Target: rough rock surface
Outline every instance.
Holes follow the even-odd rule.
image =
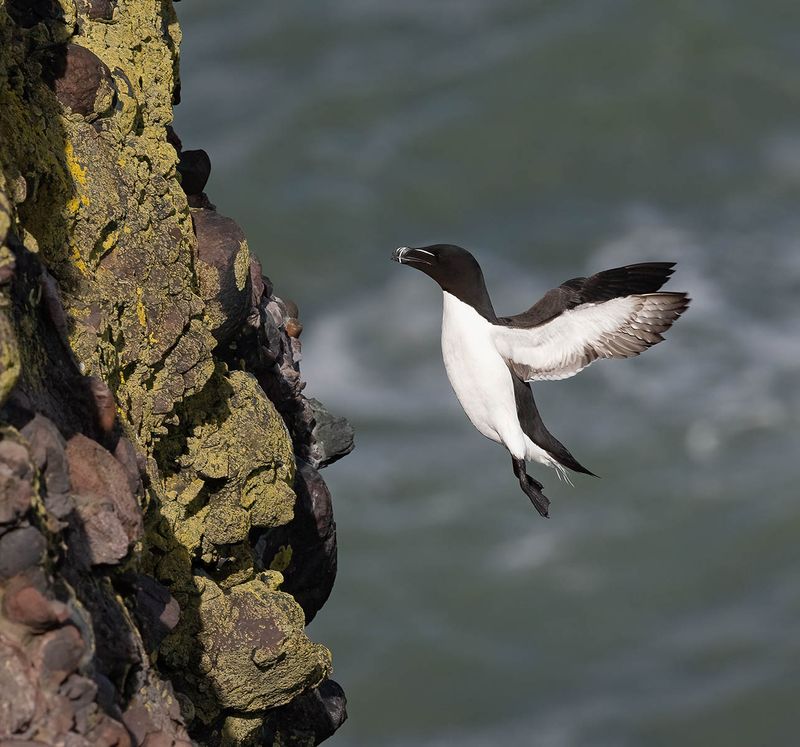
[[[332,655],[303,631],[330,593],[336,571],[336,540],[330,495],[317,471],[353,448],[349,425],[303,396],[299,368],[301,326],[295,304],[277,297],[235,221],[218,214],[204,192],[211,160],[202,150],[185,150],[170,125],[178,93],[179,28],[170,0],[0,0],[0,743],[81,745],[315,745],[329,736],[346,718],[342,689],[329,679]]]

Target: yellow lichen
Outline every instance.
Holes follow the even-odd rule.
[[[110,250],[114,245],[117,241],[118,237],[118,231],[114,230],[110,231],[101,244],[102,248],[106,251]]]
[[[225,719],[221,736],[221,747],[238,747],[242,745],[249,747],[263,744],[262,734],[263,717],[259,715],[249,717],[229,716]]]
[[[195,501],[205,485],[204,481],[200,479],[194,479],[187,487],[178,494],[176,492],[176,497],[178,502],[183,505],[186,506]]]
[[[143,299],[144,289],[140,286],[136,288],[136,305],[137,317],[141,326],[146,329],[147,323],[146,311],[144,306]]]
[[[65,160],[69,174],[71,175],[74,182],[80,187],[69,200],[66,207],[69,213],[75,213],[81,205],[88,206],[91,201],[84,191],[87,186],[87,170],[81,166],[75,155],[73,144],[68,138],[65,143]]]
[[[234,261],[234,274],[236,285],[239,290],[243,290],[249,275],[250,259],[250,253],[247,240],[241,242]]]
[[[291,562],[293,551],[291,545],[281,545],[271,561],[269,567],[270,570],[274,570],[282,572],[286,570]]]
[[[72,264],[86,277],[89,273],[88,268],[81,255],[79,248],[74,244],[70,246],[70,259],[72,260]]]
[[[230,371],[213,356],[217,345],[211,301],[200,295],[193,261],[193,231],[186,197],[176,176],[177,154],[165,135],[171,121],[180,31],[171,4],[127,0],[114,10],[114,23],[81,22],[79,43],[94,52],[112,70],[117,99],[112,111],[109,88],[96,97],[97,115],[91,123],[74,114],[63,116],[54,92],[39,79],[33,65],[18,69],[25,88],[10,86],[0,65],[0,243],[13,228],[32,252],[39,243],[41,258],[62,288],[70,341],[81,369],[104,376],[114,391],[120,423],[147,461],[146,528],[141,554],[131,561],[166,585],[182,608],[179,624],[153,655],[163,676],[195,704],[199,720],[212,725],[217,734],[225,723],[230,744],[241,744],[252,729],[257,733],[264,709],[290,701],[330,672],[330,653],[304,635],[304,614],[291,596],[278,591],[293,554],[289,543],[274,556],[270,571],[257,573],[252,541],[261,528],[285,525],[293,517],[295,464],[292,441],[281,417],[254,377],[243,371]],[[14,332],[19,344],[3,328],[11,314],[0,315],[0,400],[17,381],[18,362],[38,334],[36,315],[24,315]],[[250,250],[244,240],[237,248],[232,270],[240,293],[249,281]],[[75,21],[86,21],[74,0],[59,0],[73,34]],[[8,55],[10,32],[0,2],[0,56]]]
[[[21,365],[18,347],[11,320],[5,309],[0,307],[0,404],[2,404],[14,386],[21,371]]]
[[[305,622],[303,612],[290,595],[270,588],[270,576],[263,574],[261,578],[239,585],[224,594],[212,591],[213,582],[204,578],[205,593],[201,594],[199,609],[201,624],[199,637],[215,664],[207,674],[215,695],[224,706],[245,713],[278,706],[288,702],[305,689],[317,685],[330,671],[331,662],[330,653],[325,647],[308,640],[302,630]],[[230,621],[236,619],[253,634],[252,642],[245,646]]]

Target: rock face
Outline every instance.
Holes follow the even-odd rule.
[[[332,654],[303,631],[330,593],[336,570],[336,539],[330,494],[317,471],[353,448],[350,426],[304,396],[298,367],[301,326],[295,304],[278,298],[236,222],[219,214],[203,191],[212,165],[204,150],[185,150],[170,125],[179,89],[177,69],[180,32],[170,0],[0,0],[0,743],[85,745],[314,745],[331,735],[346,717],[344,693],[330,678]]]

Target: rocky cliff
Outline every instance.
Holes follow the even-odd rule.
[[[0,740],[3,744],[104,745],[314,745],[329,736],[345,718],[343,692],[331,679],[331,653],[303,631],[329,595],[336,571],[336,543],[330,496],[317,470],[352,449],[350,427],[304,396],[298,368],[300,323],[295,305],[279,298],[238,225],[218,213],[203,190],[211,165],[204,151],[185,151],[170,125],[179,94],[179,27],[170,0],[0,0]]]

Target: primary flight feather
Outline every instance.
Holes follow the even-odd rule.
[[[401,247],[392,254],[392,260],[417,268],[434,279],[443,290],[442,352],[447,375],[459,401],[473,425],[483,435],[505,446],[511,454],[514,472],[522,488],[542,517],[548,517],[550,500],[542,493],[542,484],[526,473],[526,459],[550,466],[566,477],[566,469],[590,474],[544,426],[534,401],[530,381],[567,379],[600,358],[627,358],[638,354],[663,340],[663,334],[690,304],[686,293],[659,291],[673,273],[674,263],[660,262],[638,263],[570,280],[549,291],[528,310],[512,317],[496,317],[480,266],[470,252],[456,245],[440,244],[419,248]]]

